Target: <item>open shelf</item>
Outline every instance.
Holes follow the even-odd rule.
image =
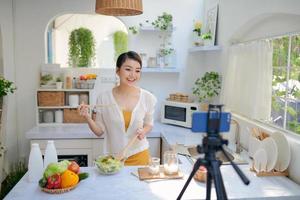
[[[217,46],[201,46],[189,48],[189,52],[193,52],[206,51],[218,51],[222,49],[221,46],[215,45]]]
[[[143,67],[142,70],[143,73],[179,73],[180,71],[180,69],[176,68],[166,67],[162,68],[158,67]]]
[[[159,32],[163,32],[163,31],[159,29],[152,26],[141,26],[140,29],[140,31],[148,31]],[[165,30],[168,32],[172,32],[176,30],[176,27],[174,27],[171,29]]]

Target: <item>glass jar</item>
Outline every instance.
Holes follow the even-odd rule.
[[[151,157],[153,158],[150,158],[149,163],[149,173],[153,175],[159,174],[160,170],[159,167],[160,169],[160,158],[155,157]]]
[[[177,153],[173,151],[166,151],[164,154],[164,173],[167,174],[171,175],[172,174],[177,174],[178,172],[178,160]]]

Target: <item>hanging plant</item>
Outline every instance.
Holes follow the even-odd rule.
[[[69,64],[74,67],[76,66],[81,67],[86,67],[91,66],[95,58],[95,40],[93,34],[89,29],[81,27],[72,31],[69,38]]]
[[[119,55],[123,53],[128,51],[128,37],[127,33],[126,33],[122,31],[118,31],[116,32],[115,32],[113,36],[114,36],[114,43],[115,55],[115,59],[117,59]]]

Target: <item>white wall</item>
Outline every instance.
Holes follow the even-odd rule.
[[[0,61],[3,65],[3,74],[5,78],[11,81],[15,82],[14,52],[14,43],[13,39],[14,35],[13,18],[13,4],[11,0],[0,0],[0,29],[2,38],[2,42],[0,44],[0,49],[2,49],[2,58],[0,54]],[[3,145],[7,147],[7,152],[4,158],[5,167],[5,171],[8,172],[9,167],[10,163],[18,161],[18,141],[16,117],[16,96],[17,95],[13,94],[5,97],[5,106],[3,109],[7,111],[3,116],[2,122],[4,123],[1,127],[1,133],[4,134],[0,136],[3,140]],[[15,92],[18,93],[19,89]]]
[[[225,70],[227,62],[227,50],[231,42],[245,41],[292,32],[300,32],[299,21],[300,23],[300,1],[294,0],[219,0],[219,16],[218,37],[219,43],[224,49],[215,57],[208,55],[211,57],[206,57],[207,65],[214,65],[217,61],[220,65],[218,66],[220,71]],[[292,155],[292,161],[289,169],[290,177],[297,182],[300,183],[300,160],[296,152],[299,152],[300,146],[299,137],[295,137],[299,139],[296,141],[294,137],[287,135],[291,145]],[[259,126],[268,129],[265,126],[241,117],[237,119],[241,126],[241,139],[243,144],[247,147],[248,143],[248,131],[246,130],[246,126]],[[205,0],[205,6],[207,7],[216,1]],[[244,85],[248,83],[240,83]]]
[[[29,147],[29,143],[25,136],[25,132],[35,125],[35,97],[38,86],[40,65],[46,61],[45,42],[45,31],[48,23],[57,16],[67,13],[94,13],[95,0],[54,0],[50,1],[44,0],[14,0],[15,4],[15,46],[16,68],[17,72],[16,77],[19,91],[18,95],[23,98],[17,98],[17,103],[18,113],[17,117],[18,125],[18,132],[21,136],[20,141],[20,155],[24,157],[28,157]],[[156,0],[144,0],[144,14],[139,16],[121,17],[122,21],[129,25],[134,24],[135,26],[146,19],[152,20],[165,11],[173,14],[174,20],[174,24],[177,28],[173,39],[175,48],[177,52],[177,63],[180,68],[187,69],[194,66],[199,67],[199,63],[193,63],[188,57],[187,49],[191,43],[193,23],[193,19],[197,19],[202,18],[202,7],[203,1],[195,0],[188,0],[184,1],[178,0],[166,0],[162,1]],[[140,86],[147,88],[160,98],[166,98],[170,91],[179,91],[184,89],[179,83],[184,81],[185,73],[181,75],[165,74],[143,74],[143,79]],[[189,12],[188,16],[185,11]]]

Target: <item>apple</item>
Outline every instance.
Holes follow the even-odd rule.
[[[80,166],[74,161],[73,161],[69,164],[68,169],[69,170],[77,174],[78,174],[80,170]]]

